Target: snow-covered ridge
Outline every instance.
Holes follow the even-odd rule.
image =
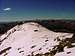
[[[61,52],[59,49],[57,49],[59,45],[63,46],[64,44],[64,46],[68,46],[66,45],[65,45],[66,43],[67,45],[68,41],[65,42],[65,44],[63,43],[62,44],[62,45],[60,43],[64,41],[61,40],[65,40],[67,38],[72,38],[73,34],[71,33],[62,33],[58,32],[58,33],[51,31],[42,26],[37,23],[31,22],[27,23],[25,23],[21,25],[18,25],[9,30],[7,33],[3,34],[0,38],[1,41],[0,42],[1,42],[0,47],[0,55],[3,56],[5,55],[10,56],[24,56],[31,55],[29,56],[33,55],[37,55],[40,54],[44,55],[46,53],[53,52],[53,53],[49,54],[51,55],[58,55],[56,53]],[[55,52],[55,54],[54,53],[53,50],[57,51]],[[3,52],[4,50],[5,52],[6,53]],[[65,47],[61,47],[63,48]],[[10,50],[7,50],[8,49]]]

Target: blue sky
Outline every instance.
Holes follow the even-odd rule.
[[[75,18],[75,0],[0,0],[0,20],[8,20],[6,19],[11,20],[16,20],[21,18],[25,18],[26,20],[26,17],[33,17],[31,18],[38,17],[36,18],[40,17],[44,18],[44,17],[48,18],[46,17],[53,18]]]

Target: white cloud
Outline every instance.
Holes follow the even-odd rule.
[[[12,9],[10,8],[6,8],[2,10],[6,11],[10,11]]]

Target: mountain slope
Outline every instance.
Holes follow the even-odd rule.
[[[0,56],[6,56],[4,55],[9,56],[29,56],[27,55],[31,56],[34,55],[32,56],[36,55],[34,56],[40,55],[44,55],[49,54],[50,56],[55,55],[57,55],[57,53],[65,51],[64,50],[64,49],[66,46],[69,47],[68,45],[70,41],[71,40],[67,40],[66,42],[67,37],[69,39],[71,39],[73,35],[72,33],[66,33],[54,32],[49,30],[37,23],[33,22],[28,22],[30,23],[26,23],[19,25],[18,25],[14,27],[8,31],[6,32],[8,33],[3,34],[0,38],[1,42],[0,40]],[[72,46],[71,43],[70,46]]]

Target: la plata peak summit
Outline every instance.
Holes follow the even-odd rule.
[[[41,25],[37,23],[33,22],[27,22],[29,23],[20,24],[22,25],[17,25],[9,30],[4,34],[0,37],[0,56],[40,56],[38,55],[45,56],[47,55],[52,56],[58,56],[63,53],[64,55],[65,56],[66,56],[68,52],[68,56],[69,55],[73,54],[72,55],[75,53],[74,49],[75,51],[75,47],[72,46],[74,46],[75,43],[72,44],[71,40],[69,39],[72,39],[74,35],[75,34],[70,33],[66,33],[54,32],[50,30],[49,30]],[[73,47],[72,49],[73,50],[67,48],[71,47],[69,48]],[[69,52],[67,51],[65,50],[69,50]],[[61,56],[63,56],[62,54]],[[70,40],[67,40],[68,39]],[[71,52],[72,51],[72,54]]]

